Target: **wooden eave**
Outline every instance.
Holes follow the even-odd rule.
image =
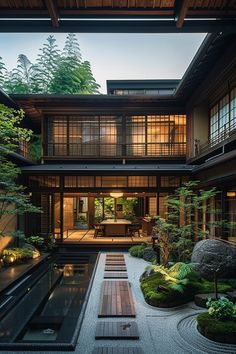
[[[219,24],[219,20],[235,20],[236,12],[236,1],[232,0],[223,0],[211,1],[205,0],[201,1],[195,0],[72,0],[68,1],[58,0],[19,0],[15,1],[9,0],[2,0],[0,3],[0,18],[5,19],[14,18],[14,26],[5,22],[0,20],[0,30],[5,31],[10,31],[12,26],[12,31],[37,31],[48,30],[51,26],[51,31],[67,31],[74,28],[72,20],[87,19],[112,19],[116,18],[123,19],[140,19],[144,18],[167,19],[171,20],[168,25],[163,28],[160,22],[155,31],[167,29],[165,31],[177,31],[187,26],[187,30],[189,30],[190,20],[195,19],[191,23],[192,31],[197,31],[196,20],[209,19],[218,19],[217,27]],[[118,31],[117,25],[121,27],[122,23],[113,23],[103,23],[101,30],[109,32],[113,26],[113,31]],[[82,23],[77,24],[77,31],[94,30],[92,22],[87,22],[88,26],[84,28]],[[130,27],[126,26],[126,31],[137,31],[130,21]],[[51,22],[27,21],[36,18],[41,21],[47,19]],[[211,27],[214,21],[204,21]]]

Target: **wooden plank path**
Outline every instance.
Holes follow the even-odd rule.
[[[136,322],[132,321],[128,322],[115,322],[109,321],[103,322],[103,321],[97,323],[95,335],[95,339],[139,339],[138,329],[137,326]]]
[[[106,261],[105,265],[108,266],[117,266],[117,265],[121,266],[125,266],[127,264],[123,261]]]
[[[105,268],[105,272],[108,271],[114,271],[112,272],[116,271],[120,272],[125,271],[126,273],[127,269],[126,266],[113,265],[111,266],[109,265],[108,267],[106,264]]]
[[[144,354],[142,348],[138,347],[97,347],[93,350],[92,354]]]
[[[108,280],[109,281],[103,281],[101,295],[101,299],[99,312],[98,317],[135,317],[136,315],[134,305],[133,298],[129,282],[127,281],[115,281],[117,280],[112,281]]]
[[[128,276],[127,272],[105,272],[104,275],[105,280],[107,278],[115,278],[113,279],[118,278],[116,279],[124,278],[128,278]]]

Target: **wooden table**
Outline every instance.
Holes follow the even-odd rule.
[[[124,219],[117,219],[117,221],[116,221],[112,219],[108,219],[101,222],[101,225],[104,225],[104,230],[105,236],[126,236],[127,234],[127,229],[130,224],[131,226],[131,221]]]

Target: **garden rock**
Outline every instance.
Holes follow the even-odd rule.
[[[40,254],[39,250],[32,245],[27,243],[25,243],[24,245],[24,249],[25,248],[33,252],[33,258],[36,258],[40,256]]]
[[[153,251],[152,247],[147,247],[144,249],[143,258],[144,260],[150,262],[151,262],[156,259],[156,253]]]
[[[214,278],[214,272],[219,266],[220,268],[218,275],[220,277],[229,277],[235,274],[236,270],[236,250],[231,246],[225,242],[219,240],[211,239],[206,239],[208,240],[203,240],[197,243],[194,248],[192,254],[191,261],[194,265],[195,270],[199,272],[201,276],[205,278],[210,280]]]
[[[140,283],[144,278],[150,277],[149,276],[154,273],[154,269],[150,268],[147,268],[141,275],[139,279]]]

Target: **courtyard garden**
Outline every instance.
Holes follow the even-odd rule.
[[[203,336],[215,341],[235,344],[236,324],[236,280],[235,276],[236,266],[236,252],[235,245],[225,240],[212,236],[211,232],[217,228],[224,230],[235,226],[219,219],[220,210],[214,210],[215,217],[210,220],[207,216],[210,211],[212,215],[212,205],[209,201],[217,195],[216,189],[198,191],[198,183],[192,181],[177,189],[173,196],[169,196],[166,200],[167,209],[169,212],[165,219],[158,217],[154,217],[155,225],[152,236],[153,244],[145,244],[134,246],[129,249],[130,255],[134,257],[142,258],[149,263],[140,276],[140,287],[145,300],[149,305],[161,308],[171,308],[186,304],[192,301],[200,308],[207,308],[207,312],[200,313],[196,318],[198,329]],[[196,209],[201,218],[196,219]]]

